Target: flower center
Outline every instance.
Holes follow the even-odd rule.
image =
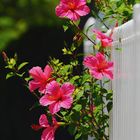
[[[104,61],[100,64],[99,63],[98,70],[101,71],[107,67],[107,63],[108,62]]]
[[[53,101],[57,101],[57,102],[62,100],[62,97],[61,92],[56,93],[58,94],[48,96],[49,100]]]
[[[74,10],[75,8],[75,4],[71,2],[68,3],[69,9]]]

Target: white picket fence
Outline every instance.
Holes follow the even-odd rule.
[[[115,29],[113,36],[114,43],[113,45],[112,58],[113,62],[114,60],[115,66],[113,85],[113,112],[112,127],[111,131],[110,140],[140,140],[140,4],[138,4],[134,6],[134,12],[133,19],[119,27]],[[121,51],[117,51],[116,48],[121,48],[122,50]]]
[[[110,140],[140,140],[140,4],[135,4],[134,9],[133,19],[119,27],[114,30],[113,36],[114,44],[113,42],[112,56],[112,60],[113,60],[115,64],[114,75],[114,79],[112,83],[112,88],[114,92],[113,95],[113,108],[111,117],[110,132]],[[90,41],[86,40],[85,39],[84,46],[84,50],[85,54],[87,54],[91,52],[91,45]],[[94,23],[95,23],[95,19],[91,18],[86,22],[85,28]],[[89,32],[89,37],[91,34],[89,30]],[[115,49],[121,49],[121,51],[117,50]]]

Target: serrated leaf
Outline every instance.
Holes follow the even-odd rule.
[[[18,66],[18,70],[22,69],[24,66],[28,64],[28,62],[24,62],[22,63]]]

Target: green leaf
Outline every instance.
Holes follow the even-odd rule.
[[[98,44],[97,44],[93,47],[97,50],[99,50],[101,46]]]
[[[108,91],[104,88],[102,88],[101,91],[101,93],[107,93]]]
[[[112,93],[108,93],[106,96],[106,100],[112,100],[113,93],[112,95]]]
[[[65,116],[67,112],[65,111],[61,111],[61,113],[64,117]]]
[[[82,109],[82,105],[80,104],[76,104],[73,108],[74,110],[78,112]]]
[[[107,109],[109,113],[112,108],[113,103],[111,102],[110,101],[107,105]]]
[[[16,73],[17,76],[22,77],[24,77],[22,76],[26,73],[24,72],[20,74],[18,73]]]
[[[77,133],[75,136],[75,140],[79,139],[81,137],[82,133]]]
[[[68,26],[67,25],[63,25],[64,32],[66,32],[68,30]]]
[[[15,66],[16,64],[16,60],[13,58],[11,58],[9,62],[9,65]]]
[[[6,75],[6,79],[8,79],[14,76],[15,74],[12,72],[11,72]]]
[[[76,100],[78,100],[83,96],[84,92],[83,90],[81,91],[78,90],[76,94]]]
[[[91,3],[91,0],[87,0],[87,3]]]
[[[70,65],[65,65],[60,68],[58,73],[61,75],[68,75],[72,70],[72,66]]]
[[[25,79],[27,82],[33,78],[31,77],[26,77]]]
[[[122,51],[122,48],[115,48],[115,50],[120,51]]]
[[[80,78],[77,74],[76,76],[72,77],[72,80],[71,78],[70,83],[74,84],[74,82]]]
[[[28,62],[24,62],[22,63],[18,66],[18,70],[22,69],[24,66],[28,64]]]
[[[84,74],[83,77],[82,84],[84,84],[86,82],[90,82],[91,80],[90,81],[91,77],[90,79],[91,76],[88,74]]]

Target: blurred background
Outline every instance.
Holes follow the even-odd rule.
[[[0,52],[5,51],[9,57],[13,57],[16,51],[18,55],[18,59],[19,63],[25,61],[29,62],[28,70],[34,66],[38,66],[45,67],[49,58],[49,56],[58,58],[64,60],[63,55],[62,57],[61,49],[64,48],[64,40],[71,41],[72,37],[71,31],[64,33],[64,32],[61,26],[63,20],[61,20],[55,16],[55,8],[59,1],[60,0],[0,0]],[[31,129],[30,125],[34,123],[38,124],[38,121],[40,114],[44,113],[41,109],[35,109],[29,112],[29,108],[37,101],[31,93],[23,86],[21,81],[17,78],[13,78],[5,80],[6,73],[4,69],[3,70],[4,64],[1,54],[0,57],[0,112],[0,140],[39,140],[41,135],[41,131],[37,132]],[[65,131],[60,128],[57,132],[56,140],[72,140],[73,138]],[[69,61],[66,58],[65,61]]]

